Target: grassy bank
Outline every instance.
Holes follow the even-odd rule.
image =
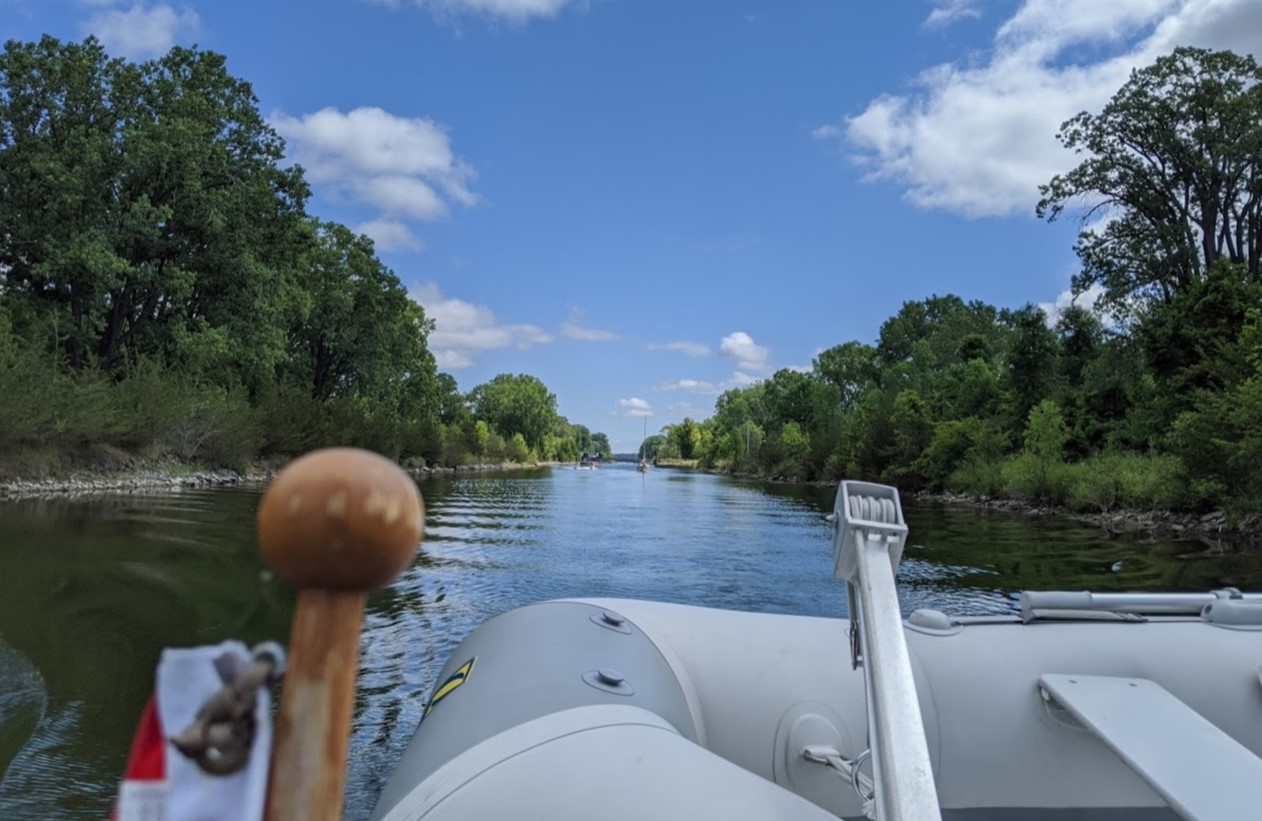
[[[699,464],[699,460],[695,459],[669,458],[657,458],[653,464],[657,467],[690,468],[696,468]]]

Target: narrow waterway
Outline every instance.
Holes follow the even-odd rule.
[[[648,598],[726,608],[825,616],[844,616],[844,588],[832,576],[831,534],[820,518],[832,508],[833,490],[765,484],[674,470],[636,471],[620,464],[593,471],[555,468],[501,475],[465,475],[422,482],[427,508],[426,541],[416,563],[393,588],[371,597],[365,628],[348,789],[347,819],[364,819],[415,727],[439,666],[459,641],[483,619],[516,606],[557,597],[604,596]],[[238,488],[0,503],[0,819],[97,819],[106,818],[161,648],[238,638],[248,643],[286,637],[294,598],[261,564],[254,539],[254,514],[262,488]],[[1202,591],[1227,585],[1262,590],[1262,556],[1255,551],[1209,552],[1196,543],[1148,543],[1104,538],[1098,530],[1070,522],[908,504],[910,543],[900,575],[904,612],[923,606],[970,614],[1011,611],[1019,589],[1122,589]]]

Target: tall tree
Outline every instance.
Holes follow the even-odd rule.
[[[871,346],[855,341],[850,341],[822,351],[813,361],[813,370],[819,377],[836,386],[841,392],[842,407],[851,408],[861,393],[878,382],[880,371],[877,350]]]
[[[110,369],[136,355],[200,362],[223,378],[261,383],[284,354],[285,333],[296,299],[292,267],[302,240],[302,209],[307,190],[299,168],[282,169],[283,143],[261,116],[250,85],[229,75],[222,55],[177,47],[158,59],[139,64],[110,59],[95,39],[69,45],[47,36],[38,43],[7,43],[0,59],[0,263],[7,292],[22,303],[22,321],[51,328],[72,363]]]
[[[1051,221],[1061,215],[1070,202],[1084,198],[1088,204],[1076,249],[1084,266],[1073,282],[1079,293],[1096,284],[1103,287],[1106,304],[1115,309],[1130,310],[1135,302],[1155,297],[1167,301],[1191,287],[1219,258],[1243,265],[1255,282],[1262,278],[1262,71],[1252,57],[1182,46],[1148,67],[1136,70],[1098,115],[1082,112],[1065,123],[1057,136],[1065,146],[1087,156],[1077,167],[1042,186],[1036,214]],[[1103,227],[1087,226],[1088,218],[1107,214]]]
[[[978,355],[979,341],[998,339],[1003,330],[996,324],[997,313],[995,308],[979,301],[965,302],[956,295],[949,294],[904,303],[898,314],[881,325],[877,352],[885,365],[909,362],[923,369],[935,369],[965,362]]]
[[[681,422],[670,427],[670,439],[677,449],[680,458],[685,459],[697,458],[702,439],[701,427],[689,417],[685,417]]]
[[[477,386],[470,392],[469,399],[476,419],[484,420],[501,436],[508,439],[517,433],[522,434],[527,445],[538,452],[542,451],[546,438],[555,427],[557,418],[556,398],[537,377],[526,375],[500,374],[487,383]]]
[[[1020,309],[1005,313],[1005,319],[1014,331],[1011,348],[1007,356],[1006,382],[1010,393],[1014,420],[1019,424],[1041,400],[1051,394],[1056,374],[1056,359],[1058,351],[1058,339],[1047,325],[1047,318],[1043,309],[1028,303]]]
[[[342,396],[367,399],[378,407],[415,412],[417,403],[423,404],[426,415],[439,416],[440,408],[435,364],[425,345],[432,323],[426,320],[422,308],[411,300],[397,276],[375,256],[372,241],[336,223],[312,223],[312,245],[303,258],[297,275],[306,304],[290,329],[290,372],[319,400]]]

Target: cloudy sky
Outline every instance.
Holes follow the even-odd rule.
[[[554,391],[567,418],[607,432],[617,450],[635,450],[644,428],[710,415],[716,394],[788,367],[807,368],[818,351],[850,339],[874,343],[880,323],[908,301],[946,292],[1003,306],[1066,303],[1076,222],[1041,223],[1033,217],[1038,185],[1074,162],[1054,140],[1058,124],[1080,110],[1097,110],[1135,68],[1181,44],[1251,51],[1262,47],[1262,2],[1255,0],[906,0],[895,3],[823,0],[324,0],[319,4],[197,0],[172,4],[123,0],[0,0],[0,39],[97,36],[113,54],[144,60],[178,43],[224,52],[232,72],[252,83],[263,111],[314,184],[313,212],[373,236],[381,255],[438,323],[430,347],[464,390],[503,372],[536,374]]]

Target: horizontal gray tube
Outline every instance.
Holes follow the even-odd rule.
[[[1205,606],[1213,602],[1225,599],[1250,602],[1262,602],[1262,594],[1239,594],[1234,591],[1221,591],[1202,593],[1095,593],[1084,591],[1023,591],[1020,595],[1020,603],[1023,614],[1036,610],[1090,610],[1147,614],[1199,614]]]

